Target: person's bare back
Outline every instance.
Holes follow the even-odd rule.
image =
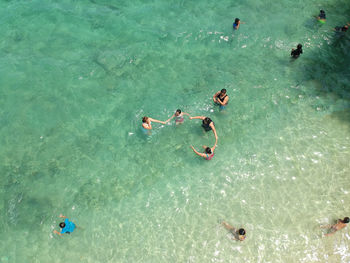
[[[329,236],[334,234],[335,232],[344,228],[345,228],[350,221],[349,217],[345,217],[342,221],[342,219],[338,219],[336,224],[332,225],[323,226],[325,227],[323,228],[328,228],[330,229],[330,233],[325,234],[325,236]]]

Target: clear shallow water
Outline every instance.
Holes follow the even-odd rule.
[[[349,214],[349,190],[350,123],[349,110],[349,36],[337,37],[330,29],[349,20],[349,4],[344,2],[244,1],[212,3],[208,2],[110,2],[97,0],[84,3],[71,1],[49,2],[1,1],[0,82],[1,187],[0,262],[314,262],[348,262],[350,257],[348,229],[324,239],[318,225]],[[140,130],[140,120],[145,114],[165,121],[178,107],[194,115],[209,115],[215,122],[219,137],[219,144],[213,160],[208,162],[199,159],[190,151],[189,145],[199,146],[215,142],[212,134],[203,134],[198,121],[187,121],[180,127],[156,125],[151,137],[145,138]],[[53,237],[52,230],[58,226],[60,213],[67,215],[80,227],[71,236]],[[219,223],[221,219],[247,229],[247,240],[242,243],[234,242]],[[224,87],[228,89],[230,104],[225,112],[220,112],[211,103],[212,94]],[[297,61],[289,62],[289,52],[299,41],[304,44],[304,54]],[[328,22],[321,27],[311,18],[321,7],[327,11]],[[232,33],[231,24],[235,16],[245,22],[238,31]]]

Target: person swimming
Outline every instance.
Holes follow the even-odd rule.
[[[202,121],[202,126],[206,132],[210,131],[212,130],[216,139],[216,142],[218,138],[214,124],[214,122],[208,117],[201,116],[197,116],[195,117],[190,117],[191,121],[193,119],[201,119]]]
[[[210,160],[212,159],[214,155],[214,151],[216,147],[216,142],[215,144],[212,148],[205,146],[203,146],[203,147],[205,151],[204,153],[201,153],[196,150],[192,145],[190,146],[193,151],[198,155],[202,157],[206,160]]]
[[[143,131],[148,132],[146,131],[152,130],[152,126],[151,123],[152,121],[157,123],[166,124],[166,122],[161,121],[154,119],[145,116],[145,117],[142,118],[142,127]]]
[[[233,28],[234,30],[238,30],[241,23],[239,18],[235,18],[235,20],[233,24]]]
[[[302,45],[300,44],[298,44],[297,47],[297,49],[292,49],[291,54],[292,57],[296,59],[297,58],[303,53],[302,49]]]
[[[222,225],[233,234],[235,240],[237,240],[241,241],[245,240],[246,236],[246,232],[244,228],[241,228],[237,230],[237,229],[225,222],[222,222]]]
[[[68,234],[72,233],[75,230],[76,226],[73,222],[69,221],[69,219],[61,214],[58,216],[61,218],[65,218],[65,221],[60,223],[59,226],[61,229],[61,231],[59,232],[55,230],[53,232],[56,234],[60,235],[60,236],[65,233]]]
[[[175,123],[176,125],[180,124],[184,122],[184,115],[191,116],[187,113],[183,112],[179,109],[177,109],[175,113],[176,114],[171,115],[173,116],[167,120],[166,123],[170,121],[171,119],[175,118]]]
[[[217,92],[217,93],[214,94],[213,99],[214,103],[218,104],[220,105],[220,109],[224,109],[225,107],[228,103],[229,97],[228,97],[226,89],[222,89],[222,90]]]
[[[348,28],[348,25],[345,25],[341,27],[339,26],[335,27],[334,30],[338,32],[347,32]]]
[[[324,23],[326,22],[326,14],[324,10],[320,10],[320,14],[316,17],[319,22]]]
[[[344,217],[344,219],[338,219],[336,224],[332,225],[331,225],[322,226],[322,228],[328,228],[330,229],[330,233],[325,234],[325,236],[329,236],[334,234],[335,232],[344,228],[345,228],[350,221],[349,217]]]

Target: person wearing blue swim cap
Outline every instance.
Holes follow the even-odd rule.
[[[76,226],[73,222],[69,221],[67,217],[60,214],[59,217],[61,218],[65,218],[65,221],[60,223],[59,225],[61,229],[61,232],[59,232],[55,230],[53,231],[54,233],[59,235],[62,236],[62,234],[66,233],[69,234],[73,232],[75,230]]]

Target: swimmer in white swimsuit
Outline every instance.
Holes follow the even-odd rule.
[[[171,118],[170,118],[165,122],[169,122],[171,119],[175,118],[175,121],[176,125],[181,124],[184,122],[184,115],[191,116],[187,113],[183,112],[179,109],[177,109],[175,113],[176,114],[173,114]]]
[[[154,119],[145,116],[144,118],[143,116],[142,123],[142,128],[146,130],[151,130],[152,128],[151,122],[153,122],[151,121],[163,124],[166,124],[166,122],[161,121]]]

